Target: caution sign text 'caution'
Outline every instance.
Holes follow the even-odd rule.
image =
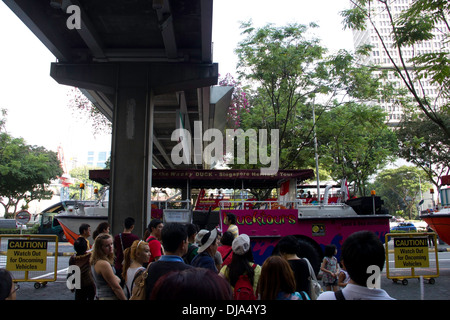
[[[34,240],[12,239],[8,239],[7,256],[7,262],[6,269],[12,271],[46,271],[47,251],[47,240]]]
[[[426,237],[414,238],[400,238],[402,237],[394,239],[395,268],[428,268],[429,266],[428,241]]]

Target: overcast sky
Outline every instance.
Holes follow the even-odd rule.
[[[214,61],[219,63],[219,73],[224,75],[229,72],[234,73],[237,60],[234,54],[234,50],[241,38],[240,22],[252,19],[254,27],[262,27],[268,23],[272,23],[278,26],[283,26],[289,23],[297,23],[307,25],[313,21],[320,26],[314,30],[315,35],[322,40],[322,45],[326,47],[332,52],[342,49],[353,50],[352,32],[348,30],[344,31],[342,25],[342,19],[338,13],[349,7],[349,0],[279,0],[275,1],[265,0],[214,0],[213,15],[213,43],[214,49],[213,53]]]
[[[89,125],[73,116],[68,106],[70,88],[59,84],[50,77],[50,63],[57,60],[48,50],[15,15],[4,3],[0,2],[0,108],[8,109],[7,131],[15,137],[23,137],[29,144],[40,145],[55,151],[60,143],[64,147],[67,159],[75,155],[83,161],[88,150],[110,150],[111,139],[110,135],[100,136],[94,139]],[[240,22],[252,19],[255,26],[259,27],[271,22],[279,26],[292,22],[303,24],[316,23],[321,27],[315,33],[322,41],[322,45],[333,51],[343,48],[353,50],[351,31],[343,31],[339,12],[348,7],[348,0],[279,0],[275,1],[261,0],[214,0],[213,33],[214,62],[219,63],[219,74],[235,73],[236,60],[234,51],[240,39]]]

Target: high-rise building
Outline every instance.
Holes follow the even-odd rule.
[[[393,65],[388,55],[389,54],[397,65],[401,66],[400,56],[405,60],[407,68],[413,68],[412,64],[409,60],[418,55],[440,51],[450,52],[448,40],[448,29],[444,22],[437,23],[433,32],[434,36],[432,40],[422,41],[412,46],[402,47],[400,53],[398,48],[394,44],[392,36],[392,28],[391,17],[395,21],[403,11],[407,10],[414,0],[388,0],[390,11],[386,10],[385,4],[378,1],[370,1],[371,5],[371,19],[373,23],[367,22],[366,26],[366,30],[361,31],[357,30],[353,30],[354,45],[355,49],[363,45],[372,45],[371,55],[362,57],[360,63],[367,65],[376,65],[383,69],[392,69]],[[440,96],[440,89],[425,78],[419,81],[415,78],[415,88],[420,90],[433,105],[439,106],[443,104],[443,100]],[[402,106],[392,101],[380,101],[381,106],[383,107],[388,115],[386,120],[389,125],[396,125],[401,120],[403,113]],[[400,87],[404,85],[403,81],[392,71],[388,75],[389,80]]]
[[[89,166],[100,167],[98,168],[103,168],[105,167],[105,163],[109,156],[110,156],[110,152],[108,151],[88,151],[87,154],[87,160],[86,164]]]

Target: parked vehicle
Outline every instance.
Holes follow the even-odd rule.
[[[421,212],[420,218],[428,224],[437,234],[440,240],[441,240],[445,243],[450,244],[450,188],[446,187],[442,187],[439,191],[440,203],[432,209],[428,209]],[[450,175],[441,177],[442,185],[446,186],[450,185]]]
[[[85,223],[89,225],[93,232],[101,222],[108,222],[108,200],[109,190],[107,190],[98,201],[93,201],[89,200],[85,201],[68,201],[62,202],[65,206],[55,217],[63,231],[65,237],[72,245],[79,236],[79,229],[80,225]],[[88,239],[90,243],[95,242],[91,235]]]
[[[398,231],[411,232],[415,232],[417,231],[417,227],[411,222],[402,222],[398,224],[398,225],[391,228],[391,231]]]
[[[53,218],[56,216],[57,212],[42,212],[40,218],[39,230],[38,233],[41,234],[57,235],[58,237],[58,241],[66,241],[66,237],[65,236],[62,228],[60,225],[58,220]]]
[[[17,223],[15,219],[0,219],[0,229],[17,229]]]
[[[42,212],[40,214],[40,219],[38,231],[39,234],[49,234],[58,236],[59,241],[67,241],[67,238],[57,216],[58,214],[66,212],[67,209],[77,205],[81,203],[81,201],[75,201],[69,200],[71,201],[67,201],[59,202],[47,208]]]

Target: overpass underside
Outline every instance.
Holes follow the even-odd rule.
[[[50,74],[58,83],[79,88],[112,123],[111,172],[109,214],[113,234],[121,233],[123,220],[130,215],[136,219],[136,233],[142,235],[149,220],[148,209],[150,204],[152,168],[175,168],[170,156],[172,148],[179,142],[171,139],[172,132],[177,128],[192,129],[195,121],[201,121],[203,130],[211,128],[223,129],[233,87],[214,87],[218,80],[218,64],[212,62],[212,0],[47,0],[3,0],[7,5],[55,56],[58,61],[51,64]],[[188,167],[198,169],[204,165],[187,165],[181,168]]]

